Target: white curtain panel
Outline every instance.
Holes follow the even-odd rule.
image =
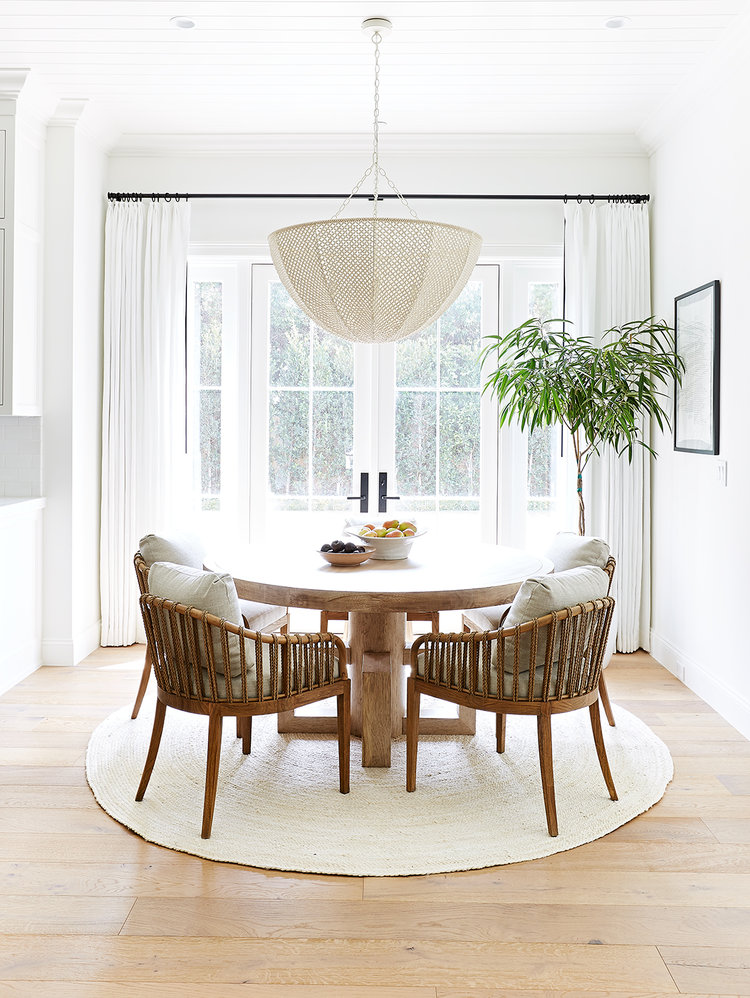
[[[113,202],[108,205],[105,233],[105,263],[101,560],[102,645],[131,645],[142,633],[132,559],[141,536],[148,532],[164,530],[181,518],[180,497],[186,494],[184,478],[185,401],[185,296],[190,210],[186,202]]]
[[[573,322],[573,335],[588,335],[598,342],[603,332],[622,323],[648,318],[651,314],[648,204],[613,204],[598,202],[566,205],[566,317]],[[610,450],[590,462],[584,477],[584,498],[586,506],[586,532],[606,538],[617,561],[614,590],[617,600],[617,651],[626,652],[649,648],[650,610],[650,456],[641,446],[635,448],[631,465],[626,456],[619,458]],[[646,428],[644,440],[650,444],[650,427]]]

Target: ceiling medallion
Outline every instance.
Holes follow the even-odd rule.
[[[297,305],[321,328],[351,341],[375,343],[400,340],[429,326],[454,302],[467,282],[476,263],[483,240],[477,233],[462,227],[419,219],[379,163],[379,59],[381,38],[392,26],[386,18],[367,18],[361,27],[371,35],[375,52],[373,151],[370,165],[332,218],[290,226],[272,232],[268,238],[271,255],[280,279]],[[373,177],[373,214],[369,217],[339,218],[368,177]],[[407,218],[379,217],[379,185],[382,176],[412,217]]]

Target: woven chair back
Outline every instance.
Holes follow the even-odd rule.
[[[603,569],[609,578],[608,596],[611,592],[612,584],[616,565],[616,561],[614,557],[610,555]]]
[[[149,566],[142,556],[140,551],[137,551],[134,557],[134,565],[140,594],[142,595],[148,592],[148,580]]]
[[[139,599],[158,688],[171,696],[203,703],[254,704],[276,701],[328,686],[346,677],[346,653],[342,641],[334,635],[261,633],[248,630],[198,609],[145,593]],[[232,664],[239,659],[239,675],[231,676]]]
[[[447,692],[466,694],[497,702],[533,703],[562,701],[584,696],[597,689],[615,601],[610,596],[567,608],[512,628],[489,632],[467,632],[460,634],[423,635],[412,645],[412,674],[426,682]]]

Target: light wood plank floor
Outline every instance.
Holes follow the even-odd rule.
[[[213,863],[145,843],[101,812],[85,784],[84,759],[88,736],[101,718],[134,698],[143,649],[101,649],[76,669],[42,668],[0,699],[0,995],[40,998],[429,998],[532,998],[581,995],[591,998],[677,995],[750,995],[750,743],[645,654],[616,657],[606,674],[613,699],[646,721],[671,746],[677,773],[662,802],[646,814],[599,841],[542,860],[460,874],[397,878],[357,878],[294,875]]]

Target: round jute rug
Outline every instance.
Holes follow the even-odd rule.
[[[232,718],[225,722],[216,806],[211,839],[200,839],[208,719],[168,708],[160,752],[143,802],[134,802],[150,736],[153,715],[145,703],[138,720],[131,720],[129,706],[113,713],[95,729],[88,744],[86,775],[97,801],[107,813],[148,841],[210,859],[285,871],[362,876],[414,875],[474,869],[542,857],[599,838],[648,809],[661,798],[674,772],[668,748],[644,723],[622,708],[615,708],[617,727],[604,726],[606,746],[619,800],[610,801],[598,764],[587,709],[552,717],[552,727],[559,834],[555,839],[547,834],[539,768],[535,718],[509,716],[505,754],[495,752],[493,716],[477,713],[477,736],[420,737],[416,793],[405,792],[405,740],[394,742],[391,769],[362,769],[360,740],[352,738],[351,793],[343,796],[337,790],[337,746],[333,736],[277,734],[274,715],[253,719],[252,754],[243,757]]]

